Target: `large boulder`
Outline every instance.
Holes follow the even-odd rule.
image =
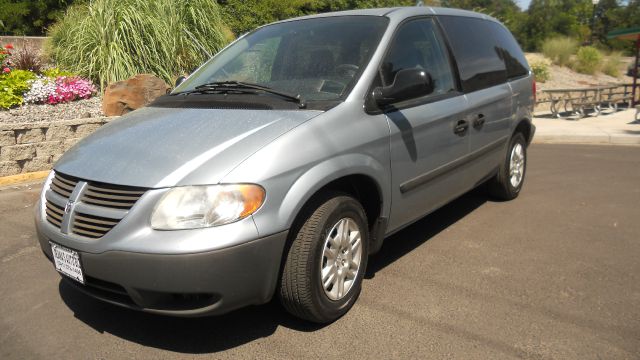
[[[122,115],[139,108],[143,107],[151,102],[159,96],[164,95],[168,92],[170,88],[162,79],[150,74],[140,74],[126,80],[113,83],[108,86],[103,96],[102,105],[103,111],[106,116],[117,116]]]

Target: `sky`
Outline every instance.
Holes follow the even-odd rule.
[[[516,3],[521,9],[526,10],[528,9],[529,5],[531,0],[515,0]],[[627,2],[628,1],[623,1],[622,3],[624,6]]]
[[[516,0],[517,5],[522,9],[525,10],[527,10],[528,6],[529,6],[530,0]]]

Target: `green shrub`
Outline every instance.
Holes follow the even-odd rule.
[[[541,61],[537,62],[532,62],[530,65],[532,72],[534,73],[535,79],[538,83],[539,82],[543,83],[550,79],[550,72],[549,67],[545,62]]]
[[[49,68],[42,71],[41,74],[46,77],[54,79],[61,76],[71,77],[74,76],[78,76],[72,72],[64,70],[59,69],[61,68],[54,67],[53,68]]]
[[[49,49],[50,55],[57,64],[71,71],[92,79],[103,88],[109,83],[127,78],[140,73],[151,73],[170,83],[177,75],[189,72],[208,58],[207,52],[213,55],[226,44],[225,34],[229,34],[222,21],[216,0],[185,0],[181,1],[165,0],[94,0],[85,4],[73,5],[61,20],[51,28]]]
[[[35,74],[31,71],[19,70],[14,70],[9,73],[0,75],[0,108],[7,109],[13,107],[22,105],[23,101],[23,94],[28,91],[30,86],[28,81],[36,78]]]
[[[615,77],[620,77],[621,73],[621,69],[622,63],[621,57],[622,57],[620,52],[612,52],[607,58],[602,67],[602,72],[610,76]]]
[[[589,46],[579,48],[574,66],[574,70],[581,73],[588,74],[593,74],[601,68],[603,58],[602,54],[599,50],[594,47]]]
[[[542,45],[542,51],[545,57],[551,60],[554,64],[562,66],[568,65],[571,57],[577,49],[578,43],[575,39],[568,37],[557,37],[545,40]]]

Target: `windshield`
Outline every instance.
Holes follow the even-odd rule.
[[[174,90],[173,94],[192,91],[198,86],[213,82],[236,81],[257,84],[287,93],[301,95],[305,100],[315,101],[343,99],[354,85],[376,48],[388,22],[385,17],[365,16],[339,16],[292,21],[265,26],[240,39],[213,58]]]

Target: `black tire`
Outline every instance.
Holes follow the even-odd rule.
[[[510,200],[514,199],[519,195],[525,180],[527,160],[527,143],[522,133],[515,133],[511,139],[504,160],[500,166],[498,174],[488,182],[488,190],[490,195],[495,198],[501,200]],[[524,164],[520,181],[517,186],[513,186],[510,180],[510,163],[512,151],[518,144],[522,147],[524,158]]]
[[[285,255],[279,290],[279,297],[285,309],[293,315],[303,319],[318,323],[329,323],[344,315],[353,305],[358,298],[367,263],[369,237],[366,214],[360,203],[350,196],[339,194],[333,194],[320,199],[310,206],[305,217],[303,214],[298,226],[292,228],[292,242]],[[361,255],[360,264],[351,286],[340,300],[331,300],[325,291],[321,281],[321,269],[325,247],[325,240],[333,228],[340,220],[347,218],[352,219],[360,230],[361,242]]]

